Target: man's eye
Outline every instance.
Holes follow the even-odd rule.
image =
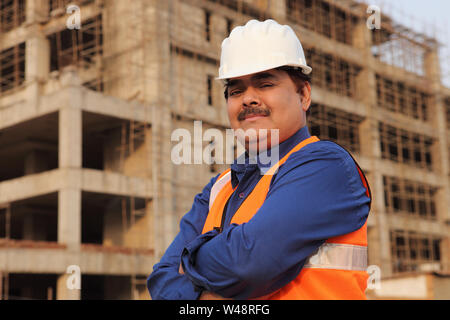
[[[274,85],[270,83],[263,83],[265,84],[261,84],[260,87],[263,88],[267,87],[271,87]]]
[[[237,94],[241,93],[241,90],[235,90],[231,91],[229,95],[232,96],[236,95]]]

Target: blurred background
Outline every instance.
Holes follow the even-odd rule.
[[[414,1],[285,0],[0,0],[0,299],[149,299],[145,280],[179,230],[179,220],[190,208],[194,198],[211,178],[224,170],[227,165],[174,165],[171,160],[171,133],[182,127],[193,133],[195,119],[203,121],[203,129],[216,128],[225,131],[229,126],[222,84],[217,81],[221,43],[233,28],[253,18],[263,20],[270,18],[293,27],[302,42],[312,73],[313,103],[308,123],[311,133],[321,138],[335,141],[350,150],[365,172],[371,186],[373,201],[368,223],[370,282],[367,294],[370,299],[450,299],[450,79],[449,28],[445,15],[450,9],[446,0]],[[367,21],[374,11],[367,13],[368,4],[378,5],[381,10],[379,29],[368,29]],[[72,273],[70,266],[78,266],[81,273]],[[80,9],[66,12],[71,3]],[[71,289],[75,283],[81,283],[81,290]],[[82,25],[72,28],[78,16]],[[204,141],[202,148],[215,142]]]

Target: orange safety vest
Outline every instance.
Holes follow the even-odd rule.
[[[351,300],[366,299],[365,292],[368,276],[366,271],[367,265],[367,221],[361,228],[351,233],[335,237],[329,239],[320,247],[316,253],[310,256],[297,277],[279,290],[262,298],[273,300],[280,300],[323,299],[327,300],[336,299],[346,299]],[[232,218],[231,223],[240,224],[248,222],[257,212],[262,205],[268,193],[272,177],[291,154],[298,151],[306,145],[320,140],[314,136],[301,142],[295,147],[263,176]],[[234,191],[231,184],[231,171],[229,169],[221,174],[211,189],[210,198],[210,208],[202,233],[206,233],[221,225],[223,211],[228,200]],[[371,198],[370,191],[366,178],[355,161],[360,176],[368,197]]]

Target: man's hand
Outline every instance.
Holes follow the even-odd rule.
[[[198,300],[233,300],[231,299],[222,297],[222,296],[209,292],[205,291],[203,291]]]
[[[204,291],[200,296],[198,300],[233,300],[222,297],[221,296],[210,292]],[[184,271],[182,266],[180,263],[179,270],[179,274],[184,275]]]

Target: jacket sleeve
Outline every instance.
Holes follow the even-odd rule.
[[[167,249],[160,262],[153,266],[153,271],[147,280],[147,286],[151,297],[155,300],[196,300],[202,291],[196,291],[191,281],[184,275],[179,274],[180,259],[182,250],[185,245],[200,235],[209,210],[209,200],[211,187],[218,177],[214,177],[203,190],[200,194],[196,195],[191,209],[181,220],[179,233]]]
[[[307,258],[321,246],[326,239],[352,232],[362,227],[368,216],[370,199],[366,196],[365,191],[354,162],[346,151],[332,145],[323,147],[323,143],[317,143],[308,146],[293,154],[279,170],[263,205],[249,222],[239,225],[231,225],[220,234],[214,237],[199,236],[183,249],[182,260],[185,273],[195,285],[228,298],[245,299],[260,297],[276,291],[294,279],[300,272]]]

